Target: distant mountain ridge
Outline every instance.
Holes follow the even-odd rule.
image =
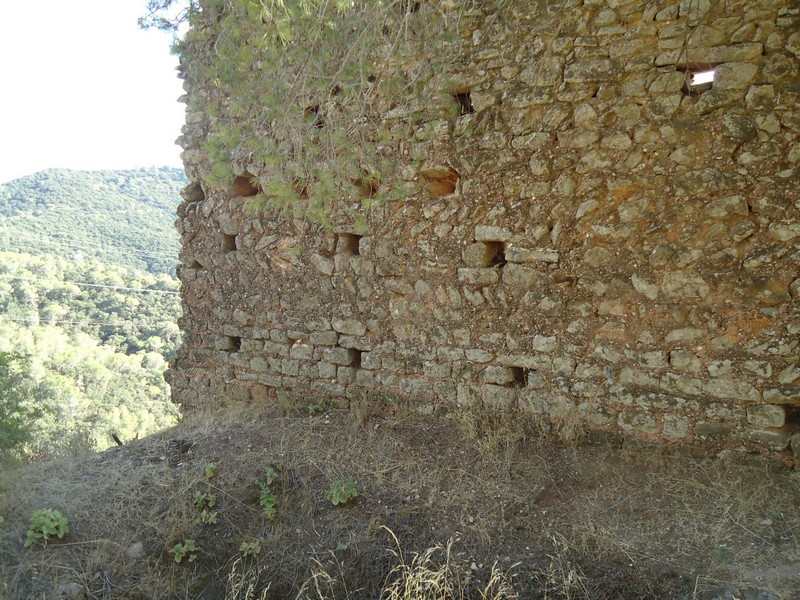
[[[179,192],[188,182],[182,170],[169,167],[128,170],[86,171],[50,169],[0,185],[0,251],[13,251],[34,254],[50,253],[73,257],[92,256],[106,263],[174,275],[180,243],[178,234],[174,229],[175,210],[180,201]]]

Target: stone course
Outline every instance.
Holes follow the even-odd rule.
[[[344,203],[332,229],[267,210],[256,214],[244,209],[248,198],[205,185],[209,165],[202,148],[212,118],[190,109],[182,142],[190,185],[179,208],[184,342],[168,373],[175,401],[193,407],[232,401],[269,401],[279,390],[323,397],[344,405],[359,399],[437,413],[480,402],[499,409],[513,407],[555,422],[578,420],[587,427],[664,443],[722,445],[798,454],[800,414],[800,9],[793,0],[572,1],[522,3],[502,19],[492,18],[501,2],[485,1],[468,13],[473,32],[466,37],[461,64],[441,79],[462,81],[475,112],[461,115],[430,113],[416,128],[431,134],[408,136],[409,107],[419,106],[422,98],[377,99],[386,153],[395,155],[411,196],[361,209]],[[424,178],[452,172],[459,176],[452,193],[436,194]],[[693,90],[688,78],[701,67],[713,67],[716,77],[709,90]],[[431,98],[444,96],[442,81],[430,81],[424,91]],[[413,18],[436,18],[426,2]],[[191,80],[185,81],[189,97],[205,93]],[[260,167],[242,162],[241,167],[258,176]]]

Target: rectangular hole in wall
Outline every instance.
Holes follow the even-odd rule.
[[[684,73],[684,83],[682,88],[682,92],[685,96],[698,95],[712,89],[715,76],[715,69],[717,65],[713,64],[707,65],[684,65],[676,67],[677,70]]]
[[[458,102],[459,117],[460,116],[476,113],[471,101],[471,95],[469,90],[462,90],[452,93],[453,98]]]
[[[527,386],[528,381],[529,369],[521,367],[510,367],[513,374],[514,378],[513,386],[521,388]]]
[[[800,431],[800,405],[787,405],[785,424],[791,428],[792,430],[796,430]]]
[[[500,268],[506,265],[507,262],[505,254],[506,247],[504,242],[498,242],[484,242],[488,246],[487,253],[490,257],[489,262],[489,266]]]
[[[489,242],[492,244],[492,248],[494,252],[494,256],[492,259],[492,266],[500,268],[504,267],[506,264],[506,246],[504,242]]]
[[[352,350],[353,356],[353,360],[351,366],[355,368],[361,368],[362,356],[362,350]]]
[[[232,252],[237,250],[237,244],[236,235],[223,234],[222,250],[227,253],[228,252]]]
[[[336,253],[339,254],[360,255],[360,241],[363,237],[361,235],[346,233],[338,234],[336,248]]]
[[[225,350],[229,352],[238,352],[241,348],[241,337],[235,336],[227,336],[226,342],[226,346]]]

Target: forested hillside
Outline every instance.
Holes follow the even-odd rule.
[[[36,254],[46,252],[78,257],[93,256],[104,262],[160,273],[174,274],[180,240],[172,225],[180,190],[188,182],[180,169],[165,167],[133,170],[97,171],[47,170],[0,185],[0,250],[11,250]]]
[[[178,237],[171,224],[184,180],[181,171],[166,168],[134,171],[85,172],[54,170],[43,172],[0,186],[0,454],[29,458],[91,448],[100,449],[114,443],[112,433],[125,441],[163,429],[177,421],[178,409],[172,404],[163,373],[181,338],[176,320],[180,317],[179,284],[173,273],[177,263]]]

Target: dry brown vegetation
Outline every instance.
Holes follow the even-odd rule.
[[[800,479],[783,467],[756,457],[696,458],[661,447],[564,444],[542,426],[513,414],[491,416],[481,410],[448,419],[409,414],[385,416],[326,409],[309,416],[306,405],[294,410],[247,407],[189,415],[177,428],[106,452],[6,469],[0,475],[0,598],[16,599],[68,597],[90,599],[256,599],[593,598],[797,598],[800,587]],[[59,509],[69,520],[70,532],[64,539],[23,548],[30,513],[41,508]],[[357,498],[335,507],[325,498],[334,480],[343,481],[351,475],[357,484]],[[269,488],[275,494],[277,514],[270,520],[263,515],[259,500],[266,465],[279,474]],[[217,524],[203,524],[193,500],[196,492],[216,494]],[[197,542],[197,561],[176,563],[170,549],[190,538]],[[241,543],[260,542],[256,556],[242,556]],[[564,428],[560,437],[575,439],[578,429]],[[204,470],[208,463],[216,465],[210,479]]]

